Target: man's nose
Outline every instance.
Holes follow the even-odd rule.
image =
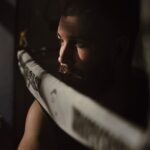
[[[66,45],[60,48],[60,51],[58,61],[60,64],[65,64],[70,65],[74,63],[74,50],[75,48],[73,44],[71,43],[67,43]]]

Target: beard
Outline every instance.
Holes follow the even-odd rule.
[[[78,91],[82,92],[83,93],[84,93],[86,85],[87,85],[87,79],[85,77],[84,73],[80,71],[74,67],[75,68],[71,67],[67,66],[69,65],[64,64],[63,65],[59,65],[58,72],[59,72],[59,76],[61,80],[62,81],[68,85],[72,87]]]
[[[76,69],[74,68],[76,67],[69,67],[69,66],[65,64],[61,64],[59,67],[59,68],[58,72],[64,76],[66,76],[66,77],[71,79],[74,80],[79,80],[80,81],[85,80],[85,77],[83,73],[80,73],[82,72]]]
[[[105,92],[105,90],[107,90],[112,87],[113,81],[113,75],[112,71],[109,70],[111,69],[105,70],[105,68],[99,67],[102,69],[98,69],[98,67],[90,69],[86,72],[82,73],[84,72],[79,71],[79,69],[72,68],[65,64],[59,66],[59,70],[61,80],[67,84],[80,92],[89,96],[97,99],[98,94],[99,95],[103,95]]]

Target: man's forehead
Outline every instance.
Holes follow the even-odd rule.
[[[79,17],[75,16],[62,16],[60,19],[61,23],[63,24],[67,24],[71,26],[78,25]]]
[[[65,17],[61,17],[59,24],[58,31],[62,36],[64,32],[66,35],[66,33],[71,36],[72,35],[76,35],[79,29],[78,18],[76,17],[69,16]]]
[[[86,34],[84,29],[83,26],[83,25],[79,17],[75,16],[68,16],[64,17],[61,17],[58,29],[58,31],[62,36],[64,32],[71,36],[75,36],[77,37],[84,36]]]

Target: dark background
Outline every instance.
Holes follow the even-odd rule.
[[[15,52],[14,54],[15,44],[16,23],[16,0],[1,0],[0,3],[0,116],[2,117],[0,120],[0,149],[3,150],[8,150],[13,148],[14,146],[14,104],[15,106],[14,99],[14,58]]]

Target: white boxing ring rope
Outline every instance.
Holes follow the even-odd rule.
[[[20,50],[18,53],[19,67],[23,76],[25,77],[27,87],[32,94],[42,106],[53,120],[54,120],[59,127],[72,137],[84,145],[93,149],[98,150],[108,150],[112,149],[117,150],[141,150],[145,144],[146,140],[146,132],[138,128],[115,114],[107,109],[96,103],[90,98],[80,93],[75,90],[48,73],[34,61],[30,55],[24,50]]]

